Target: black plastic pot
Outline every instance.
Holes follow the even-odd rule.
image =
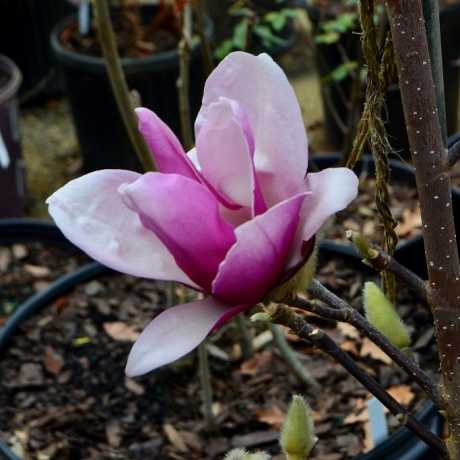
[[[18,66],[22,73],[24,81],[20,92],[21,99],[30,100],[44,92],[55,92],[58,88],[57,73],[54,59],[49,42],[49,34],[58,21],[72,13],[76,9],[66,0],[2,0],[0,4],[0,52],[11,58]]]
[[[22,322],[32,315],[48,305],[54,300],[79,284],[112,272],[98,263],[92,263],[58,279],[47,288],[31,297],[18,307],[14,313],[0,330],[0,352],[8,345],[9,341]],[[421,460],[426,456],[426,460],[435,458],[426,445],[421,441],[406,428],[400,428],[374,449],[365,455],[359,456],[354,460]],[[53,233],[51,224],[46,224],[42,226],[37,222],[33,222],[20,224],[17,220],[8,222],[0,222],[0,243],[11,242],[11,235],[16,232],[18,241],[30,240],[36,230],[36,240],[41,240],[44,234],[48,236],[47,243]],[[364,270],[368,270],[348,246],[326,241],[320,244],[319,257],[324,256],[336,255],[347,258],[352,263]],[[435,433],[439,434],[441,430],[441,423],[440,418],[432,405],[427,403],[416,417]],[[0,442],[0,454],[7,460],[20,460],[8,448],[5,443]],[[57,229],[54,233],[57,245],[62,243],[62,235]]]
[[[441,39],[442,51],[448,134],[453,134],[457,128],[460,77],[459,68],[456,62],[460,57],[460,42],[457,38],[460,19],[460,3],[442,8],[440,13]],[[348,112],[344,96],[349,99],[351,91],[351,78],[347,77],[340,83],[322,86],[323,102],[326,128],[328,135],[328,140],[337,148],[342,148],[343,135],[330,107],[326,102],[325,91],[329,91],[329,99],[341,119],[346,121]],[[386,102],[386,109],[383,117],[386,121],[387,130],[392,147],[401,156],[409,158],[407,133],[405,127],[404,117],[399,88],[395,85],[388,92]],[[317,64],[321,78],[325,76],[343,62],[343,49],[351,60],[356,60],[361,53],[360,34],[351,33],[343,35],[338,45],[317,44]],[[318,28],[320,23],[321,11],[307,2],[304,4],[314,28]]]
[[[51,37],[52,48],[63,70],[73,116],[84,161],[84,170],[89,171],[107,168],[118,168],[136,170],[142,170],[131,146],[115,101],[107,75],[103,58],[79,54],[66,48],[61,42],[62,32],[75,24],[75,19],[71,17],[60,22],[53,31]],[[142,105],[155,111],[168,126],[180,137],[180,121],[176,83],[179,71],[178,50],[173,50],[156,54],[144,59],[122,58],[123,68],[127,78],[129,87],[139,93]],[[192,116],[195,116],[200,108],[204,84],[204,77],[201,59],[200,44],[196,42],[191,51],[190,74],[190,105]],[[206,23],[206,34],[211,37],[213,33],[213,24],[209,19]]]
[[[0,160],[0,218],[5,217],[21,216],[23,212],[23,208],[25,199],[25,182],[24,165],[22,159],[20,140],[17,95],[18,90],[20,86],[22,77],[18,67],[10,59],[0,55]]]

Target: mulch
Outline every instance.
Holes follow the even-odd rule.
[[[372,446],[366,404],[369,394],[337,364],[307,344],[287,336],[309,371],[321,386],[321,395],[300,385],[271,344],[269,333],[262,324],[252,328],[256,351],[253,359],[243,360],[238,342],[238,334],[232,322],[213,336],[209,344],[214,400],[213,409],[220,427],[217,433],[207,432],[201,413],[200,390],[195,354],[140,378],[130,379],[124,375],[124,367],[129,350],[139,331],[170,302],[171,290],[167,284],[115,274],[82,284],[24,323],[7,350],[2,355],[0,387],[0,435],[24,458],[33,459],[179,459],[221,459],[226,451],[237,446],[254,450],[265,447],[276,456],[279,452],[277,437],[291,394],[303,393],[313,409],[319,441],[311,458],[315,460],[336,460],[347,459]],[[17,278],[6,297],[11,305],[43,286],[57,275],[73,269],[85,260],[39,244],[0,248],[0,286],[10,286],[12,273]],[[328,331],[335,340],[400,401],[417,409],[423,398],[419,391],[397,367],[351,327],[326,321],[310,315],[309,320]],[[431,315],[404,287],[398,287],[398,310],[413,333],[413,356],[433,374],[437,367]],[[364,273],[341,259],[322,255],[318,277],[330,288],[360,309],[362,281],[376,277],[373,273]],[[388,417],[391,430],[397,426],[396,419]],[[175,295],[180,298],[185,292],[177,286]]]

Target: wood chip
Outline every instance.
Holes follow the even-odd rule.
[[[163,425],[163,429],[165,433],[165,434],[169,441],[179,452],[184,453],[188,451],[187,447],[184,440],[183,439],[179,433],[174,427],[174,426],[168,423]]]
[[[42,278],[47,277],[49,276],[51,272],[49,268],[48,267],[40,266],[29,264],[24,264],[24,270],[31,275],[37,278]]]
[[[103,328],[106,333],[113,339],[117,341],[121,341],[134,342],[136,341],[140,334],[127,324],[123,322],[118,321],[116,322],[109,322],[103,323]]]
[[[402,384],[404,385],[396,385],[391,387],[387,389],[387,392],[397,400],[400,404],[404,406],[408,406],[413,400],[415,396],[410,386]]]
[[[286,417],[284,413],[277,405],[274,405],[268,409],[259,411],[256,414],[258,420],[271,426],[276,429],[280,429]]]
[[[386,364],[391,364],[392,362],[391,358],[369,339],[367,337],[363,339],[360,353],[362,357],[368,356],[373,359],[378,360]]]
[[[48,346],[45,351],[45,354],[43,359],[43,363],[46,370],[50,373],[54,375],[58,375],[61,371],[65,363],[63,357],[52,348],[53,347]]]

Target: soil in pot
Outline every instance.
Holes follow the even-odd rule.
[[[191,355],[173,365],[135,380],[124,377],[123,369],[132,341],[142,327],[164,308],[167,295],[164,284],[120,275],[111,275],[82,285],[26,322],[2,357],[2,378],[0,382],[0,434],[33,459],[43,458],[66,460],[115,458],[201,459],[221,459],[224,452],[234,446],[269,449],[273,454],[278,454],[277,432],[292,393],[304,393],[313,408],[319,442],[311,458],[315,460],[348,460],[372,445],[367,433],[366,391],[338,365],[307,345],[290,338],[291,343],[322,388],[321,396],[300,386],[273,349],[267,344],[258,349],[253,359],[242,362],[234,327],[230,325],[211,338],[210,347],[215,409],[221,432],[212,436],[206,436],[200,411],[200,395],[195,356]],[[406,377],[366,340],[362,340],[353,328],[324,321],[311,316],[310,321],[326,328],[344,350],[354,357],[404,404],[416,409],[421,398],[419,391]],[[406,289],[399,288],[398,309],[412,331],[415,357],[427,369],[436,369],[436,357],[430,313],[418,304]],[[333,255],[320,254],[319,279],[359,308],[363,279],[373,278]],[[256,329],[257,342],[263,343],[268,333],[261,326]],[[390,417],[389,426],[395,429],[397,422]]]
[[[117,48],[122,58],[142,58],[177,48],[181,34],[179,17],[175,12],[173,6],[162,3],[157,8],[145,7],[141,10],[140,6],[126,6],[122,8],[112,8],[111,12],[113,28],[117,38]],[[100,57],[102,52],[98,38],[94,30],[89,34],[84,36],[80,34],[75,24],[65,30],[61,37],[62,44],[68,49],[81,54]]]

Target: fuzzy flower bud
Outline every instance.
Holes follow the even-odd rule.
[[[301,395],[294,395],[291,402],[285,422],[284,422],[280,440],[281,447],[288,460],[306,460],[314,446],[317,440],[314,431],[313,417],[310,408]]]
[[[364,286],[363,295],[364,307],[367,319],[374,327],[387,337],[392,344],[401,349],[410,346],[410,335],[408,330],[396,311],[394,307],[377,285],[372,282],[366,282]]]

